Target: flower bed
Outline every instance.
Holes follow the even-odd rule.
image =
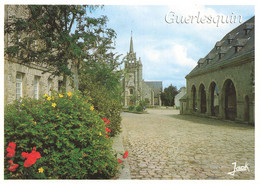
[[[111,130],[107,127],[110,122],[104,117],[100,117],[99,113],[95,110],[88,97],[83,95],[79,92],[71,93],[71,92],[60,94],[55,91],[52,96],[44,95],[43,99],[37,100],[26,98],[5,107],[5,179],[27,179],[31,178],[52,179],[81,179],[100,178],[104,179],[113,177],[118,170],[118,159],[114,156],[110,139]],[[15,150],[10,146],[11,142],[15,144]]]

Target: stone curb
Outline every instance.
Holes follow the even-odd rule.
[[[131,178],[130,171],[130,167],[128,163],[128,159],[126,158],[127,159],[123,159],[119,158],[122,160],[122,164],[125,166],[121,167],[120,166],[119,173],[116,177],[115,179],[118,180],[130,180]],[[125,150],[123,146],[122,138],[121,134],[118,135],[113,138],[113,143],[112,147],[114,151],[122,153],[126,152],[125,151]]]

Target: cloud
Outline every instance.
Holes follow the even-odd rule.
[[[183,65],[181,66],[195,67],[196,65],[196,61],[195,61],[187,56],[187,48],[182,45],[177,44],[173,46],[173,49],[172,47],[174,57],[176,60],[175,59],[176,64]]]
[[[159,64],[164,65],[167,67],[175,66],[173,67],[179,66],[193,68],[195,65],[196,67],[196,61],[189,57],[188,58],[187,51],[188,47],[185,45],[183,45],[179,43],[174,42],[171,42],[167,43],[160,43],[163,44],[169,45],[168,46],[162,49],[160,47],[156,48],[156,45],[150,46],[148,44],[147,48],[142,48],[146,51],[144,51],[145,55],[144,57],[149,60],[149,63],[153,63],[156,64],[161,63]],[[189,47],[192,47],[191,44]]]

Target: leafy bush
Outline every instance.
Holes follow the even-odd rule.
[[[109,119],[111,123],[107,127],[111,129],[111,136],[115,136],[116,135],[121,131],[121,126],[120,128],[121,123],[121,119],[122,119],[120,114],[122,107],[119,100],[118,100],[111,95],[111,93],[108,93],[106,89],[102,86],[96,83],[93,83],[89,80],[87,84],[86,82],[83,87],[83,85],[80,87],[85,89],[84,94],[91,97],[90,101],[93,105],[95,109],[99,112],[101,117]]]
[[[135,106],[134,105],[130,105],[128,108],[129,111],[134,111],[135,110]]]
[[[9,158],[5,156],[5,179],[11,179],[42,178],[65,179],[112,178],[117,172],[118,161],[113,154],[111,143],[109,139],[110,134],[107,126],[101,118],[99,114],[89,102],[90,98],[81,94],[80,92],[62,94],[54,93],[51,97],[46,96],[40,100],[36,100],[28,98],[24,98],[21,102],[16,102],[5,107],[5,139],[5,155],[8,153],[7,149],[10,142],[16,143],[15,153],[14,157]],[[40,153],[41,157],[31,167],[24,167],[25,161],[21,155],[22,151],[29,153],[36,149]],[[9,159],[20,165],[14,172],[9,171],[10,164]]]
[[[145,107],[149,104],[149,100],[147,99],[143,100],[141,100],[139,104],[140,105],[143,107]]]
[[[89,60],[89,62],[85,62],[82,66],[80,75],[80,79],[79,90],[91,97],[91,102],[94,106],[95,109],[99,112],[101,116],[106,118],[110,120],[111,124],[107,127],[111,129],[111,136],[116,136],[121,130],[120,124],[121,126],[121,117],[120,113],[122,109],[121,100],[121,93],[122,91],[120,82],[121,74],[120,72],[114,72],[115,66],[111,66],[107,63],[100,63],[95,60],[92,64]]]
[[[139,104],[136,108],[136,111],[139,112],[143,112],[143,107],[140,105]]]

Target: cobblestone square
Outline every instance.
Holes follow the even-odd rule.
[[[153,179],[174,180],[204,179],[209,180],[219,180],[223,179],[228,180],[252,180],[255,176],[255,143],[254,139],[255,135],[253,126],[228,121],[224,121],[187,115],[179,115],[179,110],[167,109],[148,109],[148,114],[142,114],[122,113],[123,120],[122,125],[123,130],[122,135],[124,147],[129,153],[128,162],[130,166],[131,175],[131,179],[142,179],[149,180]],[[226,174],[234,170],[234,161],[239,166],[244,166],[247,162],[249,170],[235,172],[234,176]]]

